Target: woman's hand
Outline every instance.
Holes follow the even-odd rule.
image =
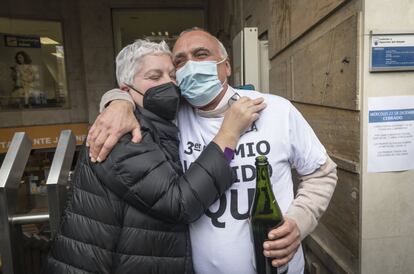
[[[233,149],[235,148],[240,137],[248,128],[252,123],[258,119],[260,115],[259,112],[263,110],[267,106],[263,98],[251,99],[247,97],[241,97],[240,99],[233,103],[229,109],[226,112],[223,122],[219,131],[213,141],[220,146],[224,150],[226,146]]]

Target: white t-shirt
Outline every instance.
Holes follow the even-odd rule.
[[[237,180],[225,194],[209,208],[207,212],[198,220],[190,225],[190,232],[194,267],[197,274],[256,274],[255,268],[254,251],[250,233],[250,228],[248,219],[250,206],[254,195],[256,177],[255,168],[255,157],[259,155],[267,156],[271,169],[271,180],[274,192],[282,212],[286,212],[293,199],[293,186],[291,172],[292,164],[301,175],[310,174],[326,162],[326,152],[311,128],[302,116],[289,101],[280,97],[254,91],[236,90],[228,90],[232,92],[236,92],[241,96],[247,96],[251,98],[264,97],[267,105],[260,117],[240,139],[235,152],[235,157],[231,164],[237,175]],[[198,157],[202,150],[214,137],[220,128],[223,118],[210,118],[202,117],[192,108],[188,105],[183,105],[178,115],[178,124],[180,131],[180,156],[185,170]],[[300,247],[289,265],[289,274],[296,274],[303,273],[304,265],[303,253]]]

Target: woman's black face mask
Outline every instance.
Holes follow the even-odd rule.
[[[142,93],[132,86],[130,85],[126,85],[130,88],[143,96],[143,107],[149,111],[166,120],[171,121],[175,119],[177,114],[180,102],[181,93],[179,87],[172,82],[167,83],[152,87],[147,90],[145,94]]]

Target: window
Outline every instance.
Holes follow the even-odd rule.
[[[53,21],[27,20],[0,17],[0,110],[31,108],[58,107],[67,107],[67,86],[62,32],[61,23]]]

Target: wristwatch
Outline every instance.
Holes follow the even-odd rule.
[[[226,147],[224,151],[224,155],[228,162],[229,164],[234,158],[234,150],[230,148]]]

